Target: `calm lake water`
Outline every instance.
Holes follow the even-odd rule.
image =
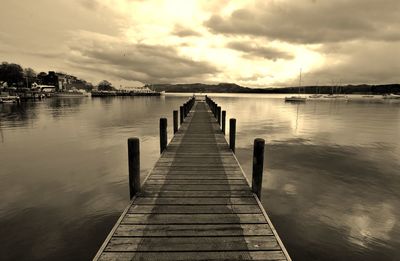
[[[235,117],[237,121],[237,156],[247,175],[251,176],[252,148],[253,138],[266,138],[265,167],[262,202],[293,260],[400,260],[400,102],[390,102],[379,99],[365,100],[356,97],[347,102],[343,100],[310,100],[303,104],[284,103],[281,95],[212,94],[213,99],[227,111],[227,118]],[[141,138],[141,156],[142,178],[159,157],[158,122],[160,117],[168,117],[170,139],[172,134],[172,110],[177,109],[188,98],[183,95],[168,95],[164,97],[126,97],[106,99],[56,99],[20,104],[0,104],[0,260],[88,260],[92,258],[129,201],[126,138],[135,136]]]

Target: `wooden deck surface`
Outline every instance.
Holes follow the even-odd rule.
[[[194,104],[193,108],[145,181],[141,193],[133,199],[118,221],[93,260],[291,260],[258,199],[253,193],[236,158],[230,149],[216,120],[205,102],[199,101]]]

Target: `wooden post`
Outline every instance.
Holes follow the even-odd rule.
[[[226,111],[222,111],[222,118],[221,122],[222,132],[225,134],[226,117]]]
[[[217,116],[218,124],[221,125],[221,108],[219,105],[217,108]]]
[[[132,199],[139,191],[140,193],[140,146],[139,139],[137,138],[129,138],[128,141],[128,155],[129,177],[129,183],[130,199]]]
[[[161,153],[166,149],[167,143],[167,119],[165,118],[160,118],[160,152]]]
[[[179,111],[175,110],[173,112],[173,123],[174,135],[178,130],[178,112]]]
[[[236,119],[232,118],[230,120],[229,138],[229,142],[231,150],[235,153],[235,145],[236,129]]]
[[[180,106],[180,122],[181,126],[184,120],[184,111],[183,106]]]
[[[257,196],[261,201],[262,182],[263,174],[264,150],[265,144],[265,140],[260,138],[258,138],[254,140],[253,158],[253,162],[252,183],[252,190]]]

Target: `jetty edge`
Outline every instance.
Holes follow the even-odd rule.
[[[100,248],[93,260],[291,260],[271,221],[260,202],[265,141],[261,139],[254,139],[253,171],[252,184],[248,181],[234,153],[235,141],[236,120],[230,119],[230,145],[225,138],[225,126],[224,111],[209,97],[193,97],[180,107],[181,123],[168,146],[166,142],[167,119],[160,119],[160,148],[161,156],[140,186],[140,161],[139,138],[128,139],[129,167],[129,182],[131,201],[118,220]],[[178,118],[174,111],[174,128],[177,124]]]

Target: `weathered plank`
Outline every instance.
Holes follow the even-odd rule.
[[[239,205],[257,205],[256,201],[252,198],[246,197],[240,198],[242,197],[236,198],[235,197],[231,198],[227,197],[223,198],[192,198],[188,197],[182,198],[170,198],[148,197],[138,197],[135,201],[135,205],[155,205],[153,204],[162,205],[205,205],[203,204],[212,205],[226,205],[230,204]]]
[[[168,237],[164,238],[160,237],[148,237],[144,238],[130,237],[113,237],[110,241],[105,250],[108,251],[154,251],[155,246],[158,251],[228,251],[265,250],[265,251],[272,250],[281,250],[274,236],[245,236],[237,237],[227,236],[225,237]]]
[[[194,224],[186,225],[182,224],[176,225],[120,225],[113,236],[122,237],[167,237],[172,236],[179,237],[192,236],[190,237],[201,236],[265,236],[271,236],[273,234],[268,224],[204,224],[198,225]]]
[[[206,184],[213,185],[239,185],[248,186],[247,181],[244,179],[219,179],[215,180],[205,179],[198,179],[200,178],[194,179],[185,180],[179,179],[154,179],[154,177],[148,179],[146,183],[148,185],[182,185],[180,186],[187,185],[208,185]]]
[[[238,185],[222,184],[224,185],[217,185],[205,184],[207,185],[199,184],[188,184],[184,185],[178,184],[147,184],[144,186],[144,190],[155,191],[235,191],[239,190],[250,191],[250,187],[246,184]]]
[[[251,191],[249,190],[221,191],[159,191],[161,190],[153,191],[147,190],[140,193],[141,196],[154,197],[209,197],[213,198],[222,197],[249,197],[253,198],[254,197]]]
[[[106,261],[114,261],[118,260],[123,261],[146,261],[150,260],[167,261],[211,261],[223,260],[230,261],[248,261],[252,260],[257,261],[266,261],[273,260],[277,261],[282,260],[287,260],[284,255],[282,251],[223,251],[193,252],[170,252],[172,251],[164,252],[104,252],[101,256],[99,260]]]
[[[254,224],[263,224],[267,222],[262,214],[214,214],[216,215],[208,214],[135,214],[127,213],[120,224],[232,224],[230,223],[239,224],[243,223]]]
[[[174,205],[138,205],[134,204],[136,205],[132,205],[128,212],[134,214],[236,214],[256,214],[260,213],[260,208],[256,205]]]

